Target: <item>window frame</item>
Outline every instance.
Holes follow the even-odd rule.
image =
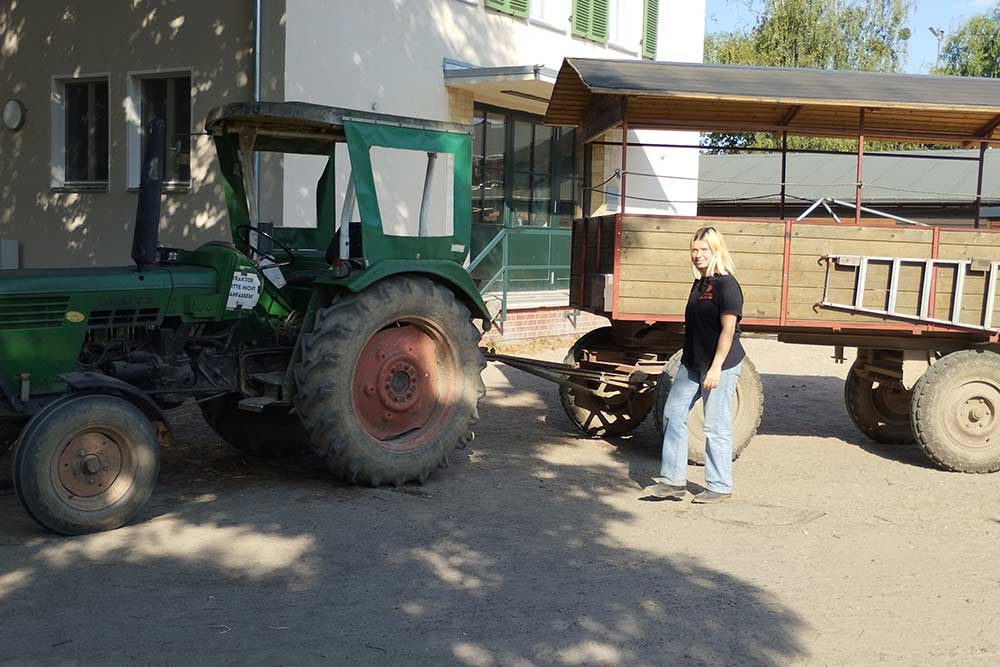
[[[608,6],[608,22],[606,27],[607,37],[606,46],[615,50],[635,56],[640,56],[642,52],[643,29],[645,24],[646,1],[642,0],[642,7],[637,16],[628,15],[628,9],[630,1],[634,4],[635,0],[607,0]],[[638,27],[635,31],[636,39],[633,44],[621,39],[622,25],[631,21],[622,21],[622,13],[626,13],[626,19],[638,19]],[[612,34],[612,24],[618,34]]]
[[[529,24],[542,27],[564,35],[570,31],[571,27],[571,19],[573,4],[572,0],[539,0],[531,0],[529,7],[529,13],[528,20]],[[565,7],[567,13],[561,26],[547,19],[534,15],[535,9],[541,6],[540,2],[559,2]]]
[[[131,70],[126,73],[127,90],[125,119],[126,127],[127,165],[126,169],[127,179],[126,189],[131,192],[138,192],[140,179],[142,143],[141,112],[142,104],[142,82],[151,79],[167,79],[187,76],[190,81],[190,92],[189,99],[191,124],[195,122],[194,110],[196,93],[194,67],[172,67],[135,70]],[[185,181],[163,181],[162,188],[164,192],[188,192],[192,189],[193,179],[193,156],[195,152],[195,136],[191,136],[190,155],[192,162],[189,168],[189,178]],[[188,131],[194,134],[194,128],[189,126]]]
[[[111,154],[112,144],[111,120],[112,110],[111,101],[112,95],[111,72],[100,72],[53,75],[51,79],[51,108],[50,113],[51,123],[50,146],[50,189],[55,191],[74,192],[108,192],[113,175]],[[96,181],[71,181],[66,179],[66,84],[83,84],[104,81],[108,86],[107,179]]]

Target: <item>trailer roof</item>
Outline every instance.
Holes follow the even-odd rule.
[[[1000,80],[980,78],[661,62],[568,58],[562,63],[544,121],[554,125],[583,126],[588,139],[626,120],[630,128],[785,132],[808,135],[858,137],[862,116],[864,137],[950,143],[961,143],[1000,139]]]

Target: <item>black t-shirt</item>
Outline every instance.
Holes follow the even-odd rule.
[[[744,360],[745,354],[739,339],[743,305],[743,294],[738,281],[731,275],[718,275],[694,280],[685,311],[685,333],[682,362],[687,369],[700,374],[706,372],[713,362],[722,330],[721,314],[726,313],[736,314],[737,324],[732,345],[723,364],[723,370],[732,368]]]

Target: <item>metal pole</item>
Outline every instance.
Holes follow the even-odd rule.
[[[865,110],[861,107],[859,117],[858,149],[857,154],[857,176],[856,187],[855,210],[855,224],[860,224],[861,210],[862,176],[862,167],[864,148],[864,122]]]
[[[254,90],[253,88],[254,101],[259,103],[261,100],[261,69],[262,65],[261,42],[262,42],[261,17],[262,10],[261,5],[261,0],[255,0],[254,15]],[[257,176],[255,180],[255,188],[253,194],[255,202],[255,209],[259,211],[260,205],[260,153],[254,153],[254,169]]]
[[[418,221],[418,237],[422,238],[427,236],[427,220],[430,214],[430,206],[433,184],[433,179],[437,157],[437,153],[431,152],[427,152],[427,158],[428,158],[425,176],[425,179]]]
[[[339,259],[344,260],[350,259],[350,223],[353,216],[355,204],[355,188],[353,178],[353,174],[349,171],[344,203],[341,214],[339,242]]]
[[[787,132],[782,132],[781,172],[780,195],[780,204],[779,217],[784,220],[785,214],[786,192],[786,169],[787,147]]]
[[[980,227],[983,179],[984,177],[984,170],[985,156],[988,145],[986,142],[980,142],[980,147],[978,167],[977,186],[975,204],[975,229]]]

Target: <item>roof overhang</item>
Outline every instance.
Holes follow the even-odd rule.
[[[624,121],[631,128],[713,131],[758,131],[834,137],[858,137],[938,143],[1000,142],[1000,81],[982,78],[897,74],[622,60],[607,60],[566,58],[558,75],[544,121],[549,124],[584,127],[589,138]]]
[[[546,111],[551,94],[557,78],[557,71],[538,65],[513,66],[505,67],[460,67],[446,61],[444,69],[444,78],[446,87],[471,93],[475,101],[503,108],[519,110],[543,116]]]

